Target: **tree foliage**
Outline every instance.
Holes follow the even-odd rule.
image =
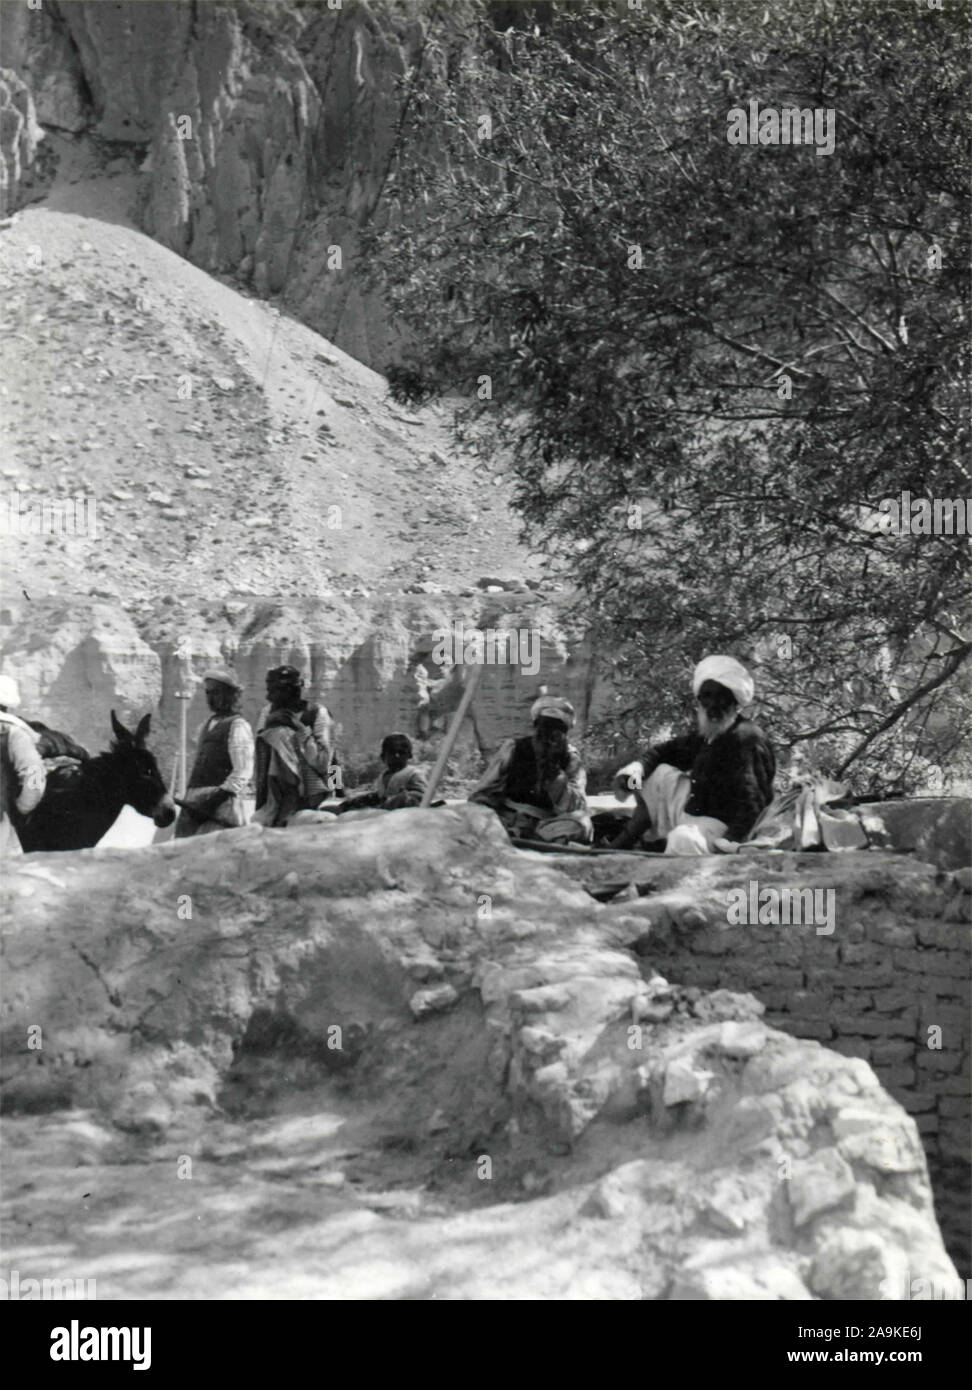
[[[704,653],[728,649],[754,666],[763,718],[778,741],[871,793],[925,786],[956,765],[972,723],[962,684],[969,670],[969,539],[963,534],[889,534],[877,524],[882,499],[967,499],[969,279],[967,11],[947,0],[942,11],[914,1],[795,0],[786,7],[739,1],[644,3],[643,7],[552,5],[543,24],[496,32],[482,13],[429,38],[420,72],[411,74],[407,124],[389,180],[393,214],[372,245],[375,272],[416,347],[396,378],[407,394],[458,393],[457,430],[483,450],[511,452],[517,505],[530,539],[571,581],[613,681],[617,712],[601,733],[624,744],[634,723],[653,731],[684,713],[686,669]],[[761,108],[819,108],[835,112],[836,147],[728,143],[728,112],[757,98]]]

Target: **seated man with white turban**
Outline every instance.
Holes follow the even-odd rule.
[[[478,785],[470,792],[469,801],[493,808],[512,837],[564,843],[571,841],[590,842],[594,835],[586,797],[586,773],[576,749],[568,742],[567,734],[574,722],[574,710],[569,700],[543,694],[532,705],[533,734],[506,740],[498,748]]]
[[[754,684],[747,670],[731,656],[713,655],[698,663],[692,681],[696,699],[698,730],[654,746],[643,760],[628,764],[615,775],[615,792],[622,801],[634,789],[638,803],[627,828],[613,843],[614,848],[631,848],[647,833],[651,840],[666,839],[665,853],[681,855],[709,854],[720,850],[729,851],[746,838],[761,812],[772,800],[776,763],[772,744],[760,728],[742,714],[754,696]]]

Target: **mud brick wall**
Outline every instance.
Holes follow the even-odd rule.
[[[762,885],[834,888],[834,931],[819,935],[814,925],[732,925],[707,909],[705,926],[653,933],[645,962],[681,985],[749,991],[765,1004],[767,1022],[793,1036],[814,1039],[841,1053],[867,1059],[890,1094],[914,1117],[925,1147],[941,1230],[963,1279],[970,1276],[970,959],[969,896],[956,889],[955,881],[926,865],[898,859],[894,875],[860,871],[849,856],[818,856],[811,872],[805,855],[780,857],[774,864],[743,865],[737,885],[746,888],[751,877]]]

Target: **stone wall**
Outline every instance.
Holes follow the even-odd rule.
[[[766,1022],[794,1036],[816,1040],[839,1053],[868,1060],[885,1087],[915,1119],[926,1149],[940,1224],[963,1278],[969,1275],[970,997],[970,896],[963,888],[963,872],[951,875],[903,857],[874,853],[800,855],[783,853],[705,861],[702,869],[688,861],[652,866],[638,873],[666,890],[617,909],[644,927],[638,947],[648,965],[680,985],[750,991],[766,1006]],[[729,924],[729,889],[744,888],[748,904],[751,882],[761,891],[796,886],[834,892],[833,932],[810,925]],[[705,908],[685,907],[688,891],[704,894]],[[608,880],[623,861],[611,858],[599,872]]]

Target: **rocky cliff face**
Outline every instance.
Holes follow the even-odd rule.
[[[926,1166],[915,1122],[885,1093],[867,1063],[768,1028],[752,995],[681,988],[675,959],[667,981],[639,965],[633,946],[648,924],[630,903],[602,906],[543,857],[514,852],[490,812],[467,806],[265,833],[256,827],[146,850],[29,857],[3,877],[14,926],[7,937],[2,1021],[7,1193],[15,1198],[5,1223],[7,1256],[24,1278],[43,1245],[46,1273],[97,1272],[98,1297],[284,1297],[739,1299],[896,1299],[909,1297],[911,1275],[955,1296],[959,1285],[935,1224]],[[662,912],[683,923],[712,914],[712,892],[694,864],[666,862],[651,920],[663,939]],[[809,865],[793,881],[813,885],[820,871]]]
[[[379,303],[364,289],[357,254],[358,230],[372,218],[384,216],[383,188],[407,93],[394,80],[406,75],[432,29],[444,33],[454,26],[456,8],[358,0],[339,5],[142,3],[123,6],[50,0],[39,10],[3,5],[5,62],[32,90],[42,127],[80,133],[130,148],[139,161],[139,222],[149,234],[209,272],[231,272],[263,295],[278,295],[300,318],[363,362],[382,367],[394,349],[395,333]]]
[[[34,161],[41,132],[36,119],[34,103],[29,86],[12,71],[0,71],[0,214],[4,214],[20,201],[24,175]]]

